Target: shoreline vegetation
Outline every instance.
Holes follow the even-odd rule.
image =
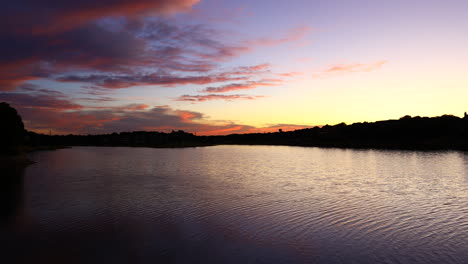
[[[349,125],[342,123],[333,126],[329,125],[285,132],[281,131],[267,133],[235,134],[220,136],[199,136],[179,130],[170,133],[158,132],[140,131],[95,135],[47,135],[27,132],[25,144],[33,149],[42,146],[56,147],[65,146],[116,146],[139,147],[171,148],[198,147],[221,145],[275,145],[344,148],[374,149],[438,150],[468,150],[468,118],[465,113],[464,118],[448,115],[436,117],[418,117],[405,116],[397,120],[390,120],[371,122],[356,123]]]

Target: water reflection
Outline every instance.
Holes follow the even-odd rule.
[[[3,164],[0,167],[1,174],[0,181],[0,229],[12,222],[14,222],[22,203],[23,195],[23,185],[24,167],[10,164]]]
[[[467,263],[468,209],[467,156],[462,152],[434,152],[355,150],[290,147],[246,146],[218,146],[205,148],[178,149],[112,148],[76,148],[35,154],[32,158],[38,162],[26,169],[22,205],[11,214],[17,216],[6,232],[0,233],[3,255],[16,258],[16,262],[83,263]]]

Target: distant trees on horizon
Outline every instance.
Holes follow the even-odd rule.
[[[0,116],[3,127],[0,131],[1,135],[0,142],[3,152],[11,152],[21,143],[31,146],[136,146],[159,147],[192,147],[224,144],[259,145],[283,145],[306,146],[334,147],[369,148],[412,149],[459,149],[468,150],[468,115],[461,118],[451,115],[444,115],[437,117],[413,117],[406,115],[397,120],[388,120],[373,122],[354,123],[349,125],[342,123],[334,125],[328,125],[285,132],[281,130],[277,132],[244,134],[234,134],[223,136],[199,136],[180,130],[169,133],[148,131],[140,131],[93,135],[47,135],[30,132],[26,132],[22,121],[15,109],[5,103],[0,103]]]

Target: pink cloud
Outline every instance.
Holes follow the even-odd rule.
[[[272,46],[279,45],[291,42],[295,42],[300,40],[304,38],[312,29],[312,28],[307,26],[303,26],[301,27],[297,27],[290,30],[285,34],[285,36],[278,38],[261,38],[254,40],[253,40],[246,42],[250,45],[255,46]]]
[[[247,74],[260,73],[264,72],[268,72],[271,66],[271,64],[267,63],[263,63],[265,64],[260,64],[252,66],[245,66],[236,68],[235,70],[231,72],[231,74],[242,75]]]
[[[280,73],[277,75],[284,77],[293,77],[305,74],[302,72],[288,72],[286,73]]]
[[[197,102],[201,102],[215,100],[223,100],[227,101],[240,100],[254,100],[259,99],[265,97],[263,96],[259,96],[239,95],[241,94],[233,95],[211,94],[207,94],[209,95],[183,95],[175,99],[177,101]]]
[[[159,106],[153,107],[143,104],[134,104],[104,107],[90,107],[77,104],[59,92],[46,90],[31,86],[23,89],[32,93],[31,95],[23,93],[0,93],[0,100],[6,100],[19,111],[27,129],[35,132],[44,133],[51,131],[55,134],[98,134],[129,131],[158,131],[169,132],[173,130],[182,130],[200,135],[214,135],[238,133],[274,132],[280,128],[285,131],[305,127],[298,125],[277,125],[261,128],[225,121],[210,121],[200,112],[173,109],[168,106]],[[201,96],[184,96],[188,101],[221,100],[254,100],[262,97],[260,96],[232,95],[222,95],[213,94]]]
[[[314,77],[322,77],[329,76],[337,74],[345,73],[362,72],[368,72],[376,70],[380,68],[389,61],[382,60],[367,64],[341,64],[329,66],[328,68],[322,71],[318,72],[314,74]]]
[[[141,111],[150,108],[150,106],[145,104],[127,104],[129,105],[115,106],[109,106],[95,107],[91,107],[87,106],[86,109],[93,110],[99,109],[117,111]]]
[[[203,114],[197,112],[182,110],[175,110],[167,106],[155,107],[144,110],[137,109],[133,110],[125,106],[109,109],[100,109],[88,110],[66,111],[56,110],[48,108],[18,108],[19,113],[22,115],[26,128],[29,130],[41,133],[49,133],[50,130],[55,134],[99,134],[130,131],[156,131],[169,132],[173,130],[182,130],[200,135],[213,135],[218,134],[241,133],[253,128],[252,126],[237,124],[230,122],[226,122],[213,124],[204,119]]]

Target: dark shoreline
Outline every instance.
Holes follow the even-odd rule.
[[[414,117],[406,116],[396,120],[387,120],[370,123],[366,122],[348,125],[344,123],[331,126],[316,127],[285,132],[281,130],[277,132],[244,134],[235,134],[219,136],[199,136],[180,130],[169,133],[148,131],[140,131],[93,135],[47,135],[28,132],[24,148],[41,149],[47,145],[46,149],[52,149],[65,146],[116,146],[139,147],[172,148],[197,147],[220,145],[276,145],[333,148],[419,150],[468,150],[468,117],[461,118],[449,115],[444,115],[437,117]]]

